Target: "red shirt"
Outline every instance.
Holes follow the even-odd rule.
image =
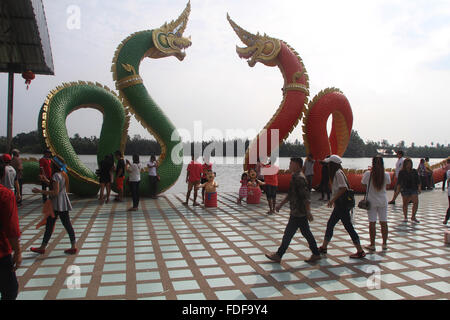
[[[279,169],[278,167],[274,165],[270,166],[271,165],[267,165],[261,170],[263,174],[264,172],[269,170],[274,171],[272,175],[264,175],[264,182],[268,185],[274,186],[278,186],[278,173]]]
[[[0,184],[0,258],[10,255],[12,252],[12,248],[9,242],[8,238],[20,238],[20,230],[19,225],[18,212],[15,195],[12,191]]]
[[[41,168],[49,180],[52,176],[51,163],[51,159],[43,158],[42,157],[39,161],[40,170]]]
[[[208,170],[212,170],[212,165],[211,163],[207,164],[205,163],[203,164],[202,165],[202,175],[201,177],[205,179],[206,179]]]
[[[199,163],[194,161],[191,161],[188,166],[187,169],[188,173],[189,171],[189,176],[188,181],[191,182],[196,182],[201,180],[201,176],[202,172],[203,169],[202,164]]]

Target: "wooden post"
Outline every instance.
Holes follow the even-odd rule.
[[[8,87],[8,101],[7,122],[7,146],[6,153],[9,153],[11,150],[12,139],[13,127],[13,106],[14,84],[14,72],[10,70],[9,74]]]

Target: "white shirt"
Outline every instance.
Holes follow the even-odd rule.
[[[332,197],[334,197],[338,192],[340,188],[345,187],[347,190],[348,188],[348,184],[347,186],[345,175],[344,173],[340,168],[336,173],[332,183]]]
[[[151,160],[147,165],[149,169],[148,174],[150,176],[157,176],[157,168],[156,166],[157,162],[155,161],[151,162]],[[149,167],[151,165],[154,167]]]
[[[306,160],[305,163],[305,176],[315,175],[314,174],[314,165],[315,161],[313,160]]]
[[[14,191],[14,184],[16,177],[16,172],[14,168],[10,165],[6,165],[5,168],[5,172],[4,176],[2,180],[2,184],[7,188],[13,191]]]
[[[395,174],[396,177],[398,178],[399,173],[401,170],[403,166],[403,163],[405,159],[406,158],[402,157],[398,159],[396,163]]]
[[[367,199],[371,204],[371,206],[376,207],[383,207],[387,206],[388,199],[387,198],[386,189],[386,185],[390,184],[391,182],[389,173],[385,172],[385,176],[383,185],[381,189],[382,190],[378,190],[374,187],[372,178],[371,180],[370,177],[370,171],[366,171],[363,176],[362,180],[362,184],[368,186],[370,179],[370,182],[369,191],[367,195]]]
[[[130,166],[131,171],[130,172],[129,177],[129,181],[132,182],[139,182],[140,180],[140,174],[141,166],[140,164],[132,163]]]

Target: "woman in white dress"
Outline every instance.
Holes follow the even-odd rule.
[[[372,159],[372,166],[371,171],[365,172],[362,179],[362,183],[368,188],[367,199],[370,204],[368,212],[369,225],[370,245],[365,247],[367,249],[374,252],[376,249],[375,243],[376,233],[376,224],[378,218],[381,227],[382,241],[383,239],[382,249],[387,250],[388,227],[387,218],[387,207],[388,201],[386,191],[386,186],[390,184],[391,182],[389,173],[385,173],[384,162],[382,157],[377,156]]]

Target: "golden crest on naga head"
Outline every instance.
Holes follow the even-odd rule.
[[[274,66],[277,64],[276,59],[281,49],[281,41],[275,38],[270,37],[265,34],[260,36],[259,32],[255,35],[243,29],[232,20],[227,13],[227,19],[237,35],[247,47],[243,48],[237,46],[236,50],[239,56],[244,59],[248,59],[248,63],[250,67],[256,66],[257,61],[269,66]]]
[[[160,58],[170,56],[176,56],[181,62],[187,54],[183,50],[190,47],[192,43],[190,38],[183,37],[183,34],[186,28],[191,8],[189,1],[186,7],[179,17],[175,20],[165,24],[157,29],[153,30],[152,36],[156,51],[151,49],[147,56],[153,58]]]

